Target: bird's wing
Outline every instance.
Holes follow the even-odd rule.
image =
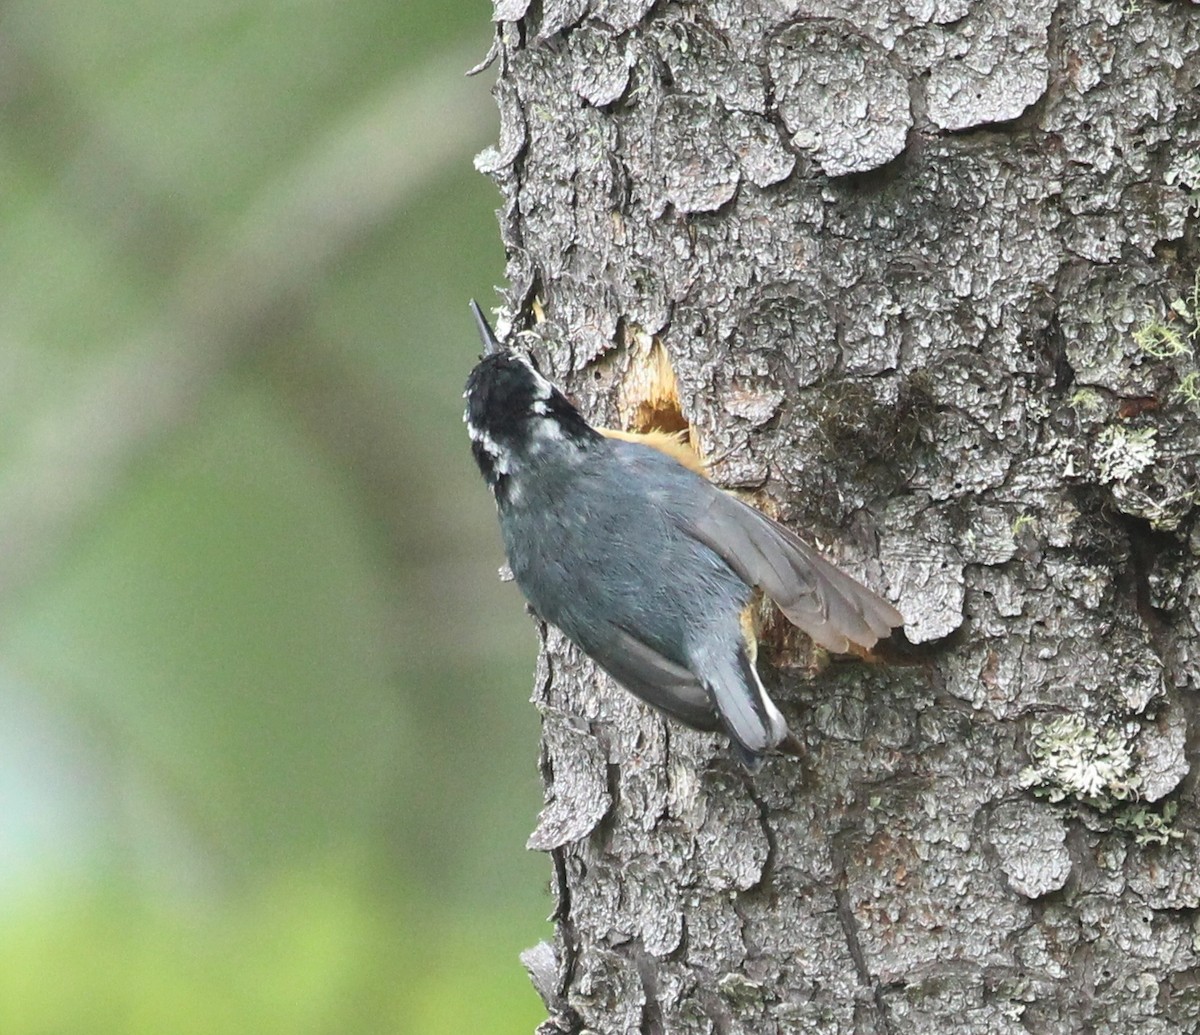
[[[760,764],[762,754],[774,748],[788,733],[786,722],[764,690],[743,645],[726,655],[716,654],[707,659],[701,676],[670,660],[626,629],[613,625],[607,649],[587,652],[627,689],[651,705],[698,729],[709,731],[723,730],[728,734],[744,764],[753,772]]]
[[[648,704],[696,729],[714,731],[722,728],[711,694],[690,670],[668,658],[630,632],[614,624],[606,623],[605,634],[584,647],[586,653],[624,687]]]
[[[712,486],[707,503],[681,524],[682,529],[722,558],[747,584],[760,589],[777,604],[789,620],[826,649],[845,653],[852,643],[868,649],[904,621],[899,612],[881,597],[835,567],[789,530],[751,506]]]

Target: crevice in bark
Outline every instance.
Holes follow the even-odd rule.
[[[611,843],[613,831],[617,821],[617,815],[621,794],[621,773],[619,765],[609,762],[605,769],[605,783],[611,805],[597,824],[591,835],[599,849],[598,855],[605,855]],[[607,750],[605,731],[596,728],[594,724],[589,723],[589,730]]]
[[[1164,660],[1170,655],[1162,639],[1168,632],[1168,624],[1159,610],[1151,602],[1150,573],[1156,559],[1162,551],[1178,548],[1176,537],[1166,532],[1155,531],[1145,519],[1119,513],[1116,520],[1124,528],[1129,546],[1128,556],[1124,574],[1138,613],[1148,631],[1150,640],[1159,658]]]
[[[643,994],[643,1004],[638,1030],[640,1035],[664,1035],[665,1028],[662,1010],[658,997],[656,962],[648,957],[642,946],[637,946],[636,951],[636,963]]]
[[[1031,118],[1031,124],[1036,127],[1045,126],[1045,113],[1061,102],[1063,90],[1071,88],[1068,73],[1069,56],[1065,58],[1067,34],[1064,28],[1065,2],[1058,2],[1052,10],[1047,28],[1047,40],[1046,53],[1048,58],[1047,87],[1042,94],[1026,112]]]
[[[1078,558],[1088,563],[1112,567],[1115,575],[1127,562],[1131,548],[1128,532],[1108,494],[1098,486],[1089,483],[1072,487],[1071,497],[1078,511],[1072,531],[1072,546]]]
[[[549,919],[557,925],[561,941],[560,987],[558,992],[565,998],[574,977],[575,963],[578,951],[578,943],[571,913],[571,895],[566,864],[565,849],[559,848],[550,852],[554,870],[554,877],[556,888],[556,908]]]
[[[833,836],[830,849],[832,858],[837,874],[833,890],[837,908],[837,913],[849,953],[853,961],[860,984],[871,992],[874,1025],[877,1035],[895,1035],[882,988],[871,972],[858,935],[858,926],[849,897],[848,888],[848,872],[842,840],[842,834]]]
[[[1200,784],[1200,725],[1200,695],[1195,692],[1196,688],[1193,676],[1191,692],[1187,692],[1187,688],[1176,696],[1176,706],[1180,707],[1186,717],[1185,757],[1188,762],[1188,771],[1173,794],[1181,803],[1181,820],[1187,823],[1187,829],[1194,829],[1194,822],[1182,817],[1182,811],[1197,799],[1196,789]]]
[[[769,809],[764,799],[757,793],[752,776],[745,775],[745,783],[748,795],[758,809],[760,822],[767,844],[767,850],[766,857],[762,865],[760,876],[755,888],[764,888],[769,886],[778,856],[777,851],[777,839],[771,823]]]
[[[1056,309],[1047,314],[1039,340],[1041,347],[1041,355],[1048,369],[1047,383],[1051,394],[1060,400],[1074,384],[1076,375],[1068,357],[1065,335]]]

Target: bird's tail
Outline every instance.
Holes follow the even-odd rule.
[[[749,771],[754,772],[760,767],[764,754],[775,749],[791,736],[785,719],[764,688],[745,646],[739,643],[732,661],[709,669],[706,683],[739,759]]]

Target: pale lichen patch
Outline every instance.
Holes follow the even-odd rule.
[[[1040,790],[1052,802],[1060,802],[1069,796],[1095,804],[1103,804],[1106,798],[1124,800],[1135,796],[1140,781],[1134,767],[1133,732],[1129,727],[1106,728],[1090,725],[1083,716],[1071,714],[1035,724],[1029,750],[1032,764],[1021,771],[1020,786]]]

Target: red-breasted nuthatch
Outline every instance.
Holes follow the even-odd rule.
[[[500,346],[477,304],[471,301],[486,353],[467,378],[465,419],[478,467],[495,496],[505,551],[515,580],[537,616],[557,627],[622,686],[653,707],[697,730],[726,732],[745,767],[754,772],[767,751],[803,751],[756,674],[756,641],[747,617],[756,589],[772,599],[792,623],[828,650],[844,653],[853,643],[867,649],[904,622],[897,609],[827,561],[788,529],[721,489],[654,445],[600,433],[528,360]]]

